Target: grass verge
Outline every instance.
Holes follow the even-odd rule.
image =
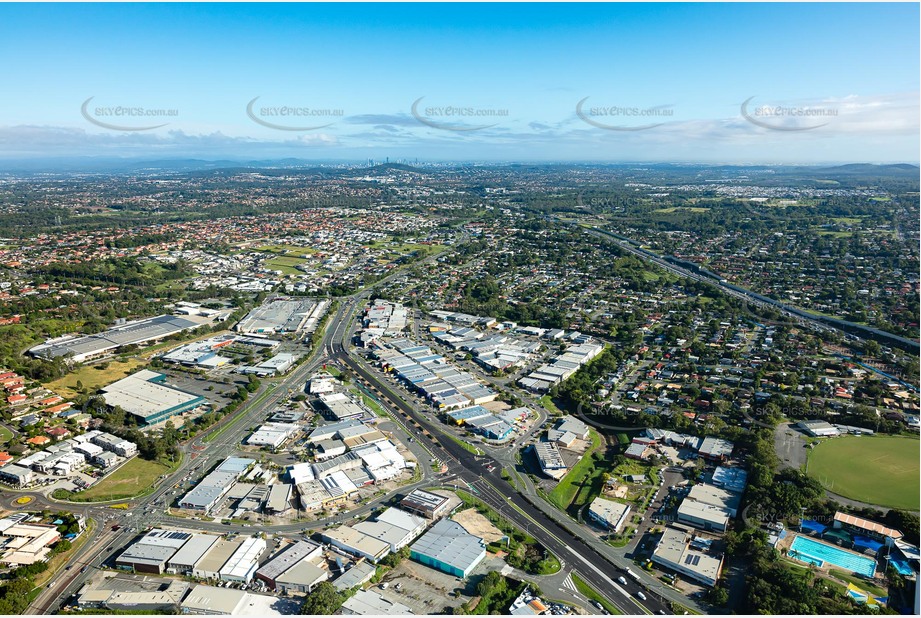
[[[585,482],[595,471],[596,460],[592,456],[602,445],[601,437],[595,430],[590,428],[589,432],[592,445],[575,465],[548,495],[549,501],[560,510],[567,510],[581,491]]]
[[[480,456],[484,454],[482,450],[460,439],[449,433],[445,432],[443,435],[451,440],[469,452],[475,455]]]
[[[252,410],[253,407],[259,404],[273,392],[276,385],[272,384],[256,399],[251,402],[245,402],[240,409],[232,419],[226,422],[219,428],[206,436],[202,440],[203,443],[209,443],[215,439],[231,427]]]
[[[553,402],[551,397],[548,395],[544,395],[539,399],[539,403],[550,413],[556,415],[561,415],[563,414],[559,409]]]
[[[610,614],[615,615],[622,614],[619,610],[591,587],[574,572],[571,575],[573,581],[580,594],[593,601],[596,601],[602,605]]]

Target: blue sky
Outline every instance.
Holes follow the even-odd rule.
[[[393,4],[0,5],[0,52],[4,58],[4,96],[0,103],[0,156],[5,158],[74,156],[261,158],[475,160],[672,161],[793,163],[917,161],[919,146],[919,6],[915,4],[821,4]],[[123,108],[175,111],[168,117],[127,116]],[[281,107],[295,108],[300,114],[277,115]]]

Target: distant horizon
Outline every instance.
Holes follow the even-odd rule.
[[[917,26],[921,13],[918,3],[740,3],[324,4],[1,4],[0,20],[6,26],[0,49],[11,59],[4,74],[6,96],[0,104],[0,160],[91,156],[145,158],[360,160],[394,158],[452,161],[564,161],[824,164],[857,161],[892,163],[917,160],[921,144],[921,42]]]
[[[631,160],[487,160],[483,159],[453,160],[422,159],[415,161],[399,158],[388,161],[384,158],[371,160],[350,158],[336,159],[310,159],[294,157],[257,159],[229,156],[215,158],[193,157],[152,157],[139,155],[119,158],[98,156],[66,157],[0,158],[0,173],[28,172],[33,173],[79,172],[79,169],[61,169],[67,167],[93,166],[98,169],[125,167],[149,165],[186,163],[190,166],[211,166],[216,169],[233,166],[260,168],[302,168],[312,166],[345,166],[359,168],[368,168],[392,165],[403,165],[409,167],[435,165],[448,167],[469,165],[496,166],[651,166],[711,167],[820,168],[830,168],[861,165],[883,167],[911,166],[921,170],[921,161],[869,161],[863,160],[843,161],[785,162],[762,162]]]

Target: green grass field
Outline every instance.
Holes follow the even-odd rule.
[[[265,262],[266,267],[274,270],[278,270],[285,274],[295,275],[300,274],[304,273],[295,267],[306,263],[306,260],[296,257],[279,256],[270,259]]]
[[[316,249],[291,245],[284,245],[272,244],[255,247],[255,251],[262,251],[274,253],[280,255],[300,257],[317,253]]]
[[[0,444],[4,444],[10,440],[13,436],[12,432],[5,427],[0,426]]]
[[[677,212],[681,212],[702,213],[707,212],[711,209],[707,207],[670,207],[653,210],[654,213],[668,214],[672,214]]]
[[[567,510],[571,508],[575,510],[588,503],[600,490],[602,469],[596,467],[596,461],[591,455],[602,447],[602,439],[594,429],[589,429],[592,445],[583,456],[552,490],[548,495],[549,501],[562,510]]]
[[[160,475],[168,473],[172,468],[164,463],[145,460],[135,457],[95,485],[84,491],[70,496],[70,500],[80,502],[98,502],[130,498],[144,493],[149,490]]]
[[[809,453],[807,472],[829,490],[846,497],[880,506],[917,511],[919,507],[919,477],[921,470],[919,463],[919,440],[910,437],[890,436],[847,436],[823,441]]]
[[[91,392],[123,378],[145,364],[142,360],[132,358],[123,363],[117,359],[112,359],[104,370],[98,367],[102,364],[82,366],[76,371],[64,377],[45,384],[48,389],[65,398],[73,398],[78,394],[77,387],[78,381]]]
[[[562,413],[554,403],[552,399],[549,395],[543,395],[539,400],[540,404],[550,413],[556,415],[561,415]]]

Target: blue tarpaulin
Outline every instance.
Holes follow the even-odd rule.
[[[820,523],[813,520],[807,520],[803,519],[801,523],[802,529],[814,532],[821,534],[825,531],[827,527],[823,524]]]
[[[900,575],[906,576],[910,576],[914,574],[909,562],[904,560],[898,559],[891,559],[890,563],[896,570]]]
[[[855,535],[852,536],[854,546],[873,550],[875,552],[879,550],[884,544],[870,537]]]

